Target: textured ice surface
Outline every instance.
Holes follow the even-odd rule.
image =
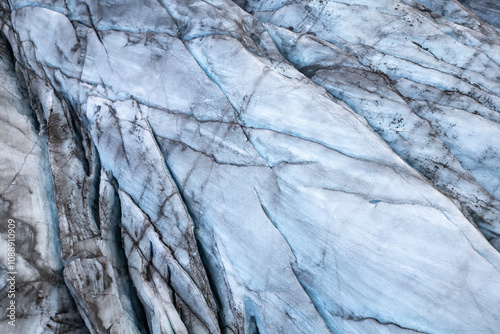
[[[2,210],[2,215],[32,222],[31,214],[45,219],[43,225],[50,237],[36,237],[32,247],[41,247],[59,275],[50,285],[59,292],[42,298],[46,308],[26,297],[26,304],[35,305],[31,316],[42,320],[64,309],[69,313],[57,325],[60,331],[70,324],[75,332],[84,325],[93,333],[495,333],[500,326],[497,309],[500,302],[500,163],[500,32],[456,1],[231,1],[226,0],[96,1],[22,1],[10,1],[2,13],[2,30],[13,49],[19,80],[25,80],[32,106],[18,90],[12,60],[6,56],[6,97],[2,102],[5,131],[23,130],[16,136],[2,134],[2,144],[11,150],[24,141],[38,143],[33,150],[6,154],[13,167],[2,170],[1,181],[13,192],[12,176],[28,167],[38,171],[19,173],[19,185],[38,188],[31,196],[38,205],[17,211]],[[49,333],[54,329],[25,320],[26,332]],[[2,203],[20,203],[25,194],[2,193]],[[20,252],[18,260],[36,264],[37,259]],[[21,268],[27,278],[28,265]]]
[[[54,202],[54,193],[47,153],[47,142],[46,131],[40,127],[37,118],[31,109],[22,78],[17,76],[6,41],[3,37],[0,41],[0,131],[2,139],[0,153],[1,157],[0,186],[0,210],[2,222],[0,232],[1,263],[0,270],[0,295],[1,315],[0,325],[1,331],[7,333],[11,327],[6,323],[12,319],[6,318],[11,299],[6,296],[9,288],[7,272],[13,272],[7,266],[7,243],[8,237],[7,220],[14,219],[16,223],[16,292],[16,323],[15,331],[30,333],[45,333],[55,331],[81,333],[88,333],[79,315],[62,275],[63,265],[60,255],[60,245],[57,221],[57,213]]]
[[[497,1],[491,0],[478,0],[474,1],[466,0],[458,0],[463,4],[471,9],[475,13],[488,22],[497,27],[500,27],[500,6]]]
[[[496,247],[499,230],[498,215],[499,205],[497,164],[490,164],[489,159],[498,160],[498,148],[489,148],[499,141],[490,139],[500,137],[498,122],[498,66],[498,51],[493,54],[489,50],[498,50],[499,44],[494,38],[499,32],[489,26],[483,36],[486,46],[479,49],[471,40],[479,37],[478,33],[439,17],[442,26],[436,24],[436,16],[429,17],[429,11],[416,2],[408,5],[392,1],[390,7],[376,3],[350,4],[312,1],[275,5],[270,13],[265,3],[251,2],[247,4],[248,10],[262,10],[254,15],[270,23],[267,28],[282,53],[295,67],[366,118],[372,128],[382,136],[400,156],[426,176],[438,187],[459,201],[465,214],[471,214],[475,221]],[[307,13],[315,13],[318,23],[307,27],[302,18]],[[467,53],[472,54],[468,66],[458,65]],[[455,6],[465,12],[461,4],[446,2],[447,6]],[[378,29],[360,29],[360,25],[378,26]],[[352,20],[345,20],[354,10],[356,15]],[[445,131],[447,127],[454,129],[453,134]],[[434,3],[435,9],[443,7],[439,3]],[[496,70],[481,71],[485,67]],[[378,37],[373,34],[386,31]],[[387,27],[387,19],[391,22],[391,27]],[[483,32],[481,25],[475,29]],[[430,111],[424,115],[423,109]],[[334,19],[332,15],[342,19]]]

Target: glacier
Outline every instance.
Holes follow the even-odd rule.
[[[1,145],[0,332],[11,333],[7,315],[7,219],[17,221],[17,294],[16,333],[261,333],[498,333],[500,326],[500,38],[497,6],[490,1],[342,0],[144,0],[9,0],[0,2],[0,111]]]

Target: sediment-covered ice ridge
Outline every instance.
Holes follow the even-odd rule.
[[[23,333],[389,333],[496,333],[500,327],[500,72],[500,29],[482,19],[487,14],[454,0],[431,1],[229,0],[179,0],[141,1],[11,0],[0,3],[2,31],[0,54],[0,112],[1,143],[0,204],[2,215],[0,249],[6,248],[6,219],[18,221],[18,304],[16,329]],[[5,254],[0,250],[0,306],[7,308]],[[0,331],[10,329],[3,312]]]

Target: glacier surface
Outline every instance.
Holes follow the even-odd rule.
[[[7,304],[7,219],[17,220],[18,314],[16,329],[24,333],[316,333],[498,333],[500,322],[500,31],[495,26],[495,8],[481,2],[394,0],[243,0],[146,0],[10,0],[0,3],[2,38],[0,49],[1,206],[0,271],[0,331],[8,333]]]

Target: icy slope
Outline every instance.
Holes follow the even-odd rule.
[[[49,253],[64,272],[64,280],[76,307],[88,329],[95,333],[494,333],[500,325],[500,259],[498,238],[500,231],[499,177],[500,33],[453,1],[443,1],[432,10],[414,1],[337,2],[333,1],[164,1],[10,1],[3,15],[3,32],[8,38],[40,124],[40,148],[33,166],[46,166],[35,180],[46,183],[46,207],[52,205],[50,224],[58,223],[57,234],[47,242],[61,254]],[[2,215],[30,223],[31,218],[5,211]],[[64,299],[46,296],[55,307],[63,307]],[[33,332],[52,332],[31,321]],[[450,14],[444,9],[455,6],[461,10]]]
[[[31,110],[22,79],[17,76],[6,39],[2,38],[0,42],[0,129],[2,138],[1,145],[0,199],[2,220],[0,245],[1,271],[1,319],[0,326],[2,333],[8,333],[9,327],[21,333],[44,333],[54,331],[81,333],[88,333],[64,282],[62,273],[63,267],[59,251],[60,246],[57,223],[57,214],[54,204],[54,193],[47,153],[47,141],[45,129],[41,128],[37,118]],[[8,246],[8,219],[15,219],[15,236],[16,258],[14,271],[7,266]],[[7,283],[8,273],[17,271],[15,299],[7,297],[11,285]],[[6,318],[7,310],[12,300],[16,302],[15,318]],[[6,323],[15,319],[15,329]]]
[[[498,31],[490,26],[469,28],[472,24],[458,25],[415,2],[408,5],[395,1],[388,2],[382,6],[377,2],[350,2],[303,1],[299,3],[279,4],[248,1],[246,10],[256,11],[255,16],[271,24],[267,28],[283,54],[295,67],[367,119],[371,127],[379,133],[401,157],[426,176],[438,187],[460,202],[463,212],[470,215],[493,244],[498,248],[500,196],[499,155],[500,139],[499,110],[499,54]],[[433,2],[434,10],[444,13],[444,3],[447,8],[455,6],[454,16],[465,13],[459,3],[448,2]]]
[[[497,27],[500,27],[500,6],[498,2],[493,0],[478,0],[474,1],[466,0],[460,0],[461,3],[468,7],[474,12],[488,22]]]

